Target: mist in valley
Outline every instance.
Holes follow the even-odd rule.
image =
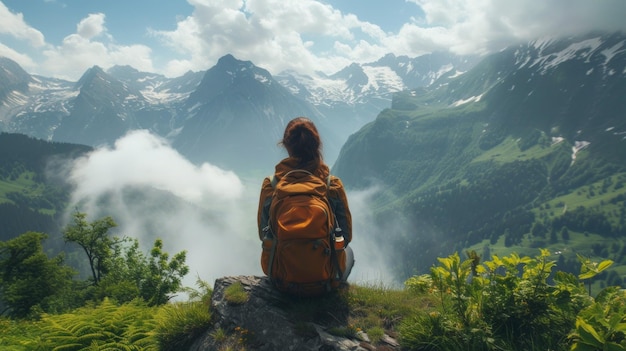
[[[221,169],[208,163],[195,165],[179,154],[165,139],[143,130],[131,132],[118,140],[111,147],[103,146],[68,165],[66,180],[73,185],[71,203],[65,217],[68,224],[73,211],[86,212],[90,221],[110,215],[118,225],[110,234],[138,239],[143,250],[147,255],[156,238],[163,239],[165,251],[172,255],[185,249],[190,272],[184,279],[184,286],[195,287],[197,278],[211,283],[219,277],[234,275],[263,275],[260,265],[261,244],[258,238],[256,219],[260,188],[264,175],[252,177]],[[381,251],[373,237],[386,234],[372,222],[372,198],[377,189],[347,193],[353,220],[353,246],[356,262],[349,281],[360,284],[394,286],[399,285],[388,269],[387,254]],[[267,176],[273,171],[274,165],[267,165]]]

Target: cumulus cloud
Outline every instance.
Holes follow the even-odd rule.
[[[207,69],[206,62],[215,62],[227,52],[241,59],[249,60],[275,73],[288,69],[309,73],[317,70],[326,71],[337,71],[350,62],[350,52],[320,52],[320,42],[338,40],[355,40],[354,30],[382,36],[382,31],[375,25],[359,21],[354,15],[344,14],[327,4],[311,0],[291,1],[243,1],[220,2],[189,1],[195,8],[193,14],[178,22],[177,28],[172,31],[153,31],[154,35],[162,39],[166,44],[189,57],[187,60],[176,60],[167,67],[181,72],[168,72],[168,75],[178,75],[187,70]],[[381,51],[367,58],[377,59],[385,53]]]
[[[23,54],[1,43],[0,44],[0,57],[6,57],[16,62],[23,68],[26,70],[33,69],[37,68],[37,64],[32,58],[25,54]]]
[[[9,46],[7,42],[0,42],[0,57],[6,57],[16,62],[26,70],[34,70],[38,69],[38,62],[24,51],[31,49],[39,50],[46,45],[44,35],[39,31],[29,26],[25,21],[21,13],[12,13],[0,0],[0,41],[4,41],[3,37],[9,38],[9,41],[17,41],[19,46],[23,43],[22,47]]]
[[[397,33],[385,33],[378,25],[361,20],[353,14],[340,12],[329,4],[311,0],[295,1],[252,0],[248,1],[217,2],[189,1],[195,8],[194,13],[179,23],[174,31],[157,31],[153,33],[188,57],[184,60],[174,59],[168,67],[170,75],[178,75],[187,70],[205,69],[207,60],[213,62],[226,53],[231,53],[242,59],[250,60],[274,73],[287,69],[308,73],[319,71],[332,74],[352,62],[372,62],[390,52],[400,55],[417,56],[434,51],[448,50],[458,54],[481,54],[499,50],[508,45],[541,37],[576,34],[596,29],[616,30],[625,29],[626,2],[619,0],[588,1],[584,0],[568,0],[505,2],[494,0],[409,0],[419,6],[412,21],[404,24]],[[325,46],[330,41],[333,45]]]
[[[83,38],[87,39],[87,40],[99,35],[105,31],[104,23],[105,15],[101,13],[91,14],[87,17],[80,21],[77,27],[77,34]]]
[[[309,0],[288,1],[278,0],[187,0],[193,11],[187,15],[171,14],[176,24],[174,29],[161,28],[157,22],[144,29],[155,42],[153,48],[141,43],[119,45],[106,29],[106,17],[104,13],[89,14],[78,23],[76,33],[69,33],[59,45],[46,45],[42,34],[24,22],[22,14],[13,14],[0,2],[0,32],[42,48],[45,59],[40,65],[37,73],[76,80],[88,68],[96,64],[105,68],[116,64],[132,66],[140,70],[161,73],[171,77],[178,77],[190,70],[197,71],[209,69],[225,54],[231,54],[240,59],[249,60],[275,74],[288,69],[310,74],[320,71],[329,74],[335,73],[353,62],[362,63],[372,62],[389,53],[414,57],[434,51],[447,50],[459,54],[477,54],[493,52],[508,45],[544,37],[577,34],[594,30],[626,30],[626,2],[622,0],[551,0],[547,1],[453,0],[406,0],[414,5],[414,14],[396,32],[384,32],[377,23],[365,21],[353,13],[333,7],[333,1]],[[21,59],[20,63],[29,61],[5,44],[1,50]]]
[[[105,15],[101,13],[90,14],[77,24],[76,33],[69,34],[63,40],[61,44],[57,46],[46,43],[43,33],[25,23],[22,13],[14,14],[0,1],[0,35],[7,35],[13,39],[28,43],[32,47],[41,50],[33,54],[28,50],[19,51],[4,44],[0,44],[0,55],[13,59],[23,67],[33,73],[72,80],[76,80],[89,68],[96,65],[106,68],[116,65],[129,65],[143,71],[153,72],[155,70],[152,63],[152,51],[148,46],[140,44],[128,45],[118,45],[108,33],[105,24]],[[40,56],[44,58],[40,62]]]
[[[405,25],[399,33],[391,38],[390,47],[397,53],[408,47],[410,52],[422,44],[427,48],[448,49],[458,54],[487,53],[521,41],[527,41],[548,36],[564,36],[584,33],[594,30],[605,30],[609,31],[626,30],[626,22],[622,20],[626,14],[626,2],[619,0],[604,0],[596,1],[574,0],[526,1],[515,2],[492,0],[446,0],[442,1],[424,0],[408,0],[418,5],[423,11],[424,15]]]
[[[45,45],[44,35],[39,31],[33,28],[26,23],[21,13],[15,14],[9,11],[9,9],[0,1],[0,34],[7,34],[18,39],[26,40],[31,45],[35,47],[40,47]]]

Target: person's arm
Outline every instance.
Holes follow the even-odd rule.
[[[269,207],[273,193],[273,188],[270,180],[267,176],[263,181],[262,187],[261,189],[259,203],[257,217],[257,222],[259,239],[262,240],[264,235],[263,228],[267,226],[269,221]]]
[[[347,198],[342,182],[339,177],[332,176],[330,181],[329,196],[336,217],[343,234],[345,240],[347,245],[352,239],[352,220]]]

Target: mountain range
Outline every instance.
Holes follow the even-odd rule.
[[[36,138],[95,146],[109,144],[132,129],[147,129],[167,139],[181,154],[196,163],[209,162],[235,171],[268,173],[282,154],[277,145],[286,122],[297,115],[306,115],[316,122],[325,140],[325,156],[349,191],[375,190],[370,202],[374,209],[371,228],[355,236],[374,244],[387,255],[400,282],[416,272],[426,271],[437,258],[458,251],[473,250],[488,258],[490,254],[529,253],[540,247],[549,247],[562,269],[577,272],[576,254],[617,262],[612,279],[619,285],[626,271],[626,98],[626,35],[622,33],[591,33],[582,36],[540,39],[516,45],[484,57],[461,57],[437,53],[415,58],[388,56],[369,64],[353,64],[332,75],[305,76],[290,71],[273,76],[266,70],[227,54],[206,72],[191,72],[174,79],[125,67],[90,68],[77,83],[30,75],[9,59],[0,59],[0,125],[2,130],[26,134]]]
[[[0,58],[0,131],[21,133],[46,140],[75,143],[92,146],[109,145],[129,131],[137,129],[146,129],[169,140],[176,149],[186,157],[196,163],[209,162],[227,169],[243,170],[268,168],[283,156],[277,145],[287,120],[303,115],[315,120],[324,138],[325,156],[329,162],[335,161],[342,143],[362,125],[374,119],[379,111],[389,106],[392,93],[412,87],[428,85],[440,78],[468,69],[477,59],[443,54],[433,54],[415,58],[386,56],[371,64],[353,64],[331,76],[320,74],[316,77],[299,75],[294,72],[284,72],[274,77],[266,70],[229,55],[222,57],[213,68],[202,72],[190,72],[178,78],[167,78],[159,74],[140,72],[129,66],[116,66],[106,70],[94,65],[76,82],[72,82],[28,74],[16,63],[6,58]]]

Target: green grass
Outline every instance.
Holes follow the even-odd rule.
[[[6,180],[0,179],[0,203],[5,202],[13,202],[7,198],[7,193],[17,192],[21,192],[26,194],[29,196],[41,195],[43,188],[40,184],[36,183],[33,179],[34,173],[32,172],[23,172],[20,177],[14,180]]]
[[[194,340],[204,332],[209,329],[211,317],[208,304],[201,301],[195,301],[191,302],[181,302],[169,304],[161,307],[157,312],[156,318],[158,322],[155,336],[161,346],[160,350],[180,350],[188,348]]]
[[[46,195],[46,185],[42,183],[39,183],[34,180],[35,172],[23,172],[17,179],[13,180],[0,179],[0,203],[9,203],[14,204],[15,202],[9,198],[9,193],[17,193],[26,198],[36,199]],[[53,208],[31,208],[45,215],[54,215],[57,210]]]
[[[548,249],[554,254],[553,258],[557,259],[560,254],[566,255],[569,257],[575,257],[575,253],[580,253],[595,259],[603,259],[600,257],[594,257],[590,254],[590,243],[596,243],[609,245],[615,242],[615,239],[608,238],[595,234],[586,234],[570,231],[570,239],[565,242],[559,238],[559,241],[555,243],[546,243],[550,239],[545,239],[546,245],[541,246]],[[513,245],[506,247],[504,244],[504,238],[502,235],[495,244],[490,244],[488,238],[479,243],[469,247],[468,250],[473,250],[480,253],[485,246],[489,247],[491,255],[506,256],[514,253],[531,256],[535,254],[537,250],[532,244],[531,239],[528,233],[519,244]]]
[[[610,214],[618,212],[622,208],[621,204],[612,204],[610,200],[620,195],[626,195],[626,187],[617,188],[617,184],[626,178],[626,173],[618,173],[606,180],[612,184],[603,191],[604,180],[580,187],[567,194],[554,198],[538,207],[533,210],[538,218],[552,218],[562,215],[566,211],[575,209],[579,207],[592,208],[602,208],[602,212],[607,215],[612,224],[616,225],[619,220],[617,216]]]
[[[403,320],[420,312],[434,310],[437,303],[435,295],[425,294],[415,294],[405,289],[395,289],[380,285],[359,286],[355,285],[351,286],[346,296],[350,312],[346,329],[356,332],[361,331],[366,333],[374,345],[379,343],[384,332],[396,337],[398,328]]]
[[[477,162],[494,161],[500,163],[508,163],[516,161],[520,161],[534,159],[539,159],[544,157],[555,151],[561,144],[554,144],[548,147],[539,145],[535,145],[526,150],[521,151],[519,147],[518,140],[511,137],[508,137],[500,144],[482,153],[471,162]]]
[[[245,291],[241,282],[235,282],[226,288],[224,292],[225,298],[228,303],[238,305],[242,304],[248,301],[249,297],[247,292]]]

